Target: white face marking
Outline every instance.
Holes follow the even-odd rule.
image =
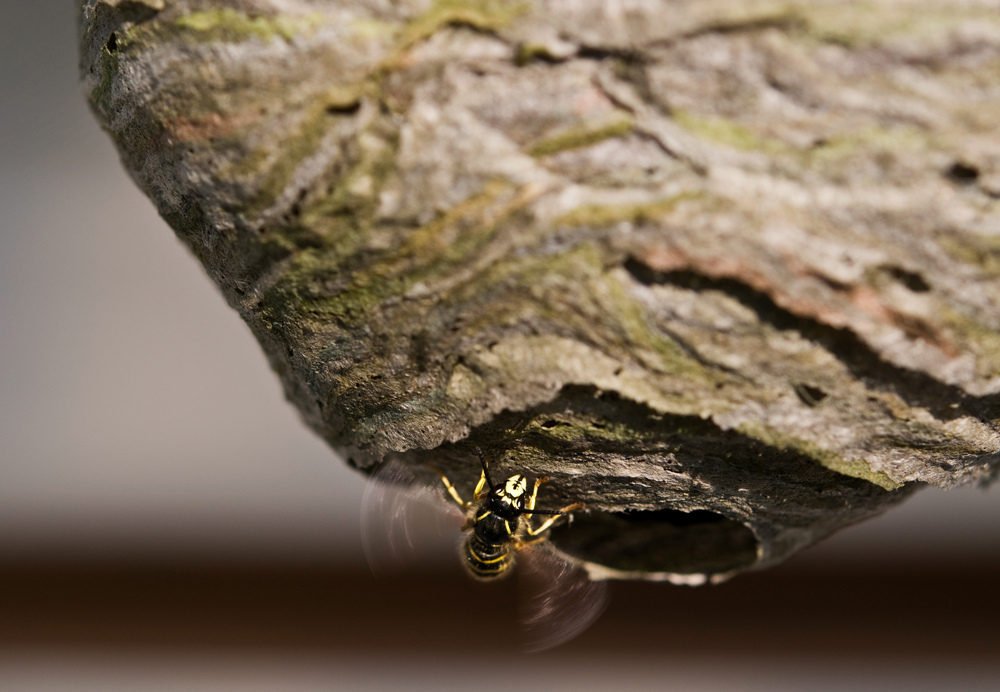
[[[523,495],[526,489],[526,478],[522,475],[518,474],[510,477],[506,480],[504,494],[512,498],[517,498]]]

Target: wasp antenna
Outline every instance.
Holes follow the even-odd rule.
[[[486,479],[492,493],[496,494],[498,490],[497,486],[493,482],[489,474],[488,463],[486,457],[481,448],[477,446],[476,450],[482,465]]]
[[[585,504],[581,502],[578,502],[558,510],[552,510],[530,509],[520,510],[521,514],[568,515],[572,520],[572,516],[571,512],[583,509],[585,508]]]

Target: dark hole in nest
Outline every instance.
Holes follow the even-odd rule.
[[[106,48],[109,53],[114,53],[118,51],[117,37],[116,33],[112,32],[108,39],[106,44]]]
[[[333,115],[354,115],[361,109],[361,101],[354,101],[354,102],[340,104],[342,103],[328,105],[326,108],[326,113]]]
[[[556,525],[549,536],[556,547],[577,558],[627,572],[665,572],[679,574],[717,574],[751,566],[756,562],[758,544],[752,532],[741,523],[718,513],[704,510],[684,512],[667,508],[658,510],[615,513],[596,512],[575,514],[573,521]]]
[[[704,510],[697,510],[690,512],[684,512],[667,508],[658,510],[621,512],[613,514],[632,522],[646,523],[651,522],[664,522],[679,527],[710,523],[726,522],[726,517],[717,513]]]
[[[308,189],[301,189],[297,195],[289,211],[290,219],[296,219],[300,217],[302,212],[302,205],[308,193]]]
[[[562,58],[554,56],[546,50],[539,50],[533,49],[521,43],[517,49],[514,62],[518,67],[523,67],[535,61],[551,64],[556,64],[565,62],[565,58]]]
[[[979,177],[979,169],[973,165],[959,161],[955,161],[947,170],[945,174],[947,178],[958,184],[973,184]]]
[[[923,278],[920,274],[903,269],[903,268],[892,266],[887,268],[888,272],[893,278],[902,283],[910,290],[914,292],[926,292],[930,290],[930,286]]]
[[[799,383],[794,386],[795,393],[803,403],[809,406],[817,406],[821,401],[827,397],[827,393],[818,387],[803,383]]]

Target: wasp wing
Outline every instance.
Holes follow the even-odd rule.
[[[370,479],[362,499],[361,526],[362,541],[368,563],[373,573],[381,578],[410,569],[415,565],[441,556],[446,545],[449,556],[454,556],[455,542],[464,521],[464,514],[445,498],[417,481],[412,473],[399,462],[386,462]]]
[[[591,580],[586,570],[557,553],[548,543],[523,548],[519,553],[520,617],[525,636],[525,649],[529,652],[538,652],[555,647],[576,637],[589,627],[603,612],[607,604],[608,592],[607,582]]]

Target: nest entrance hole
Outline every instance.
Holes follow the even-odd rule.
[[[677,574],[721,574],[752,566],[757,560],[758,543],[752,531],[741,523],[716,512],[701,510],[686,512],[670,509],[659,509],[650,511],[577,513],[573,522],[554,527],[549,537],[557,548],[577,558],[626,572],[665,572]]]

